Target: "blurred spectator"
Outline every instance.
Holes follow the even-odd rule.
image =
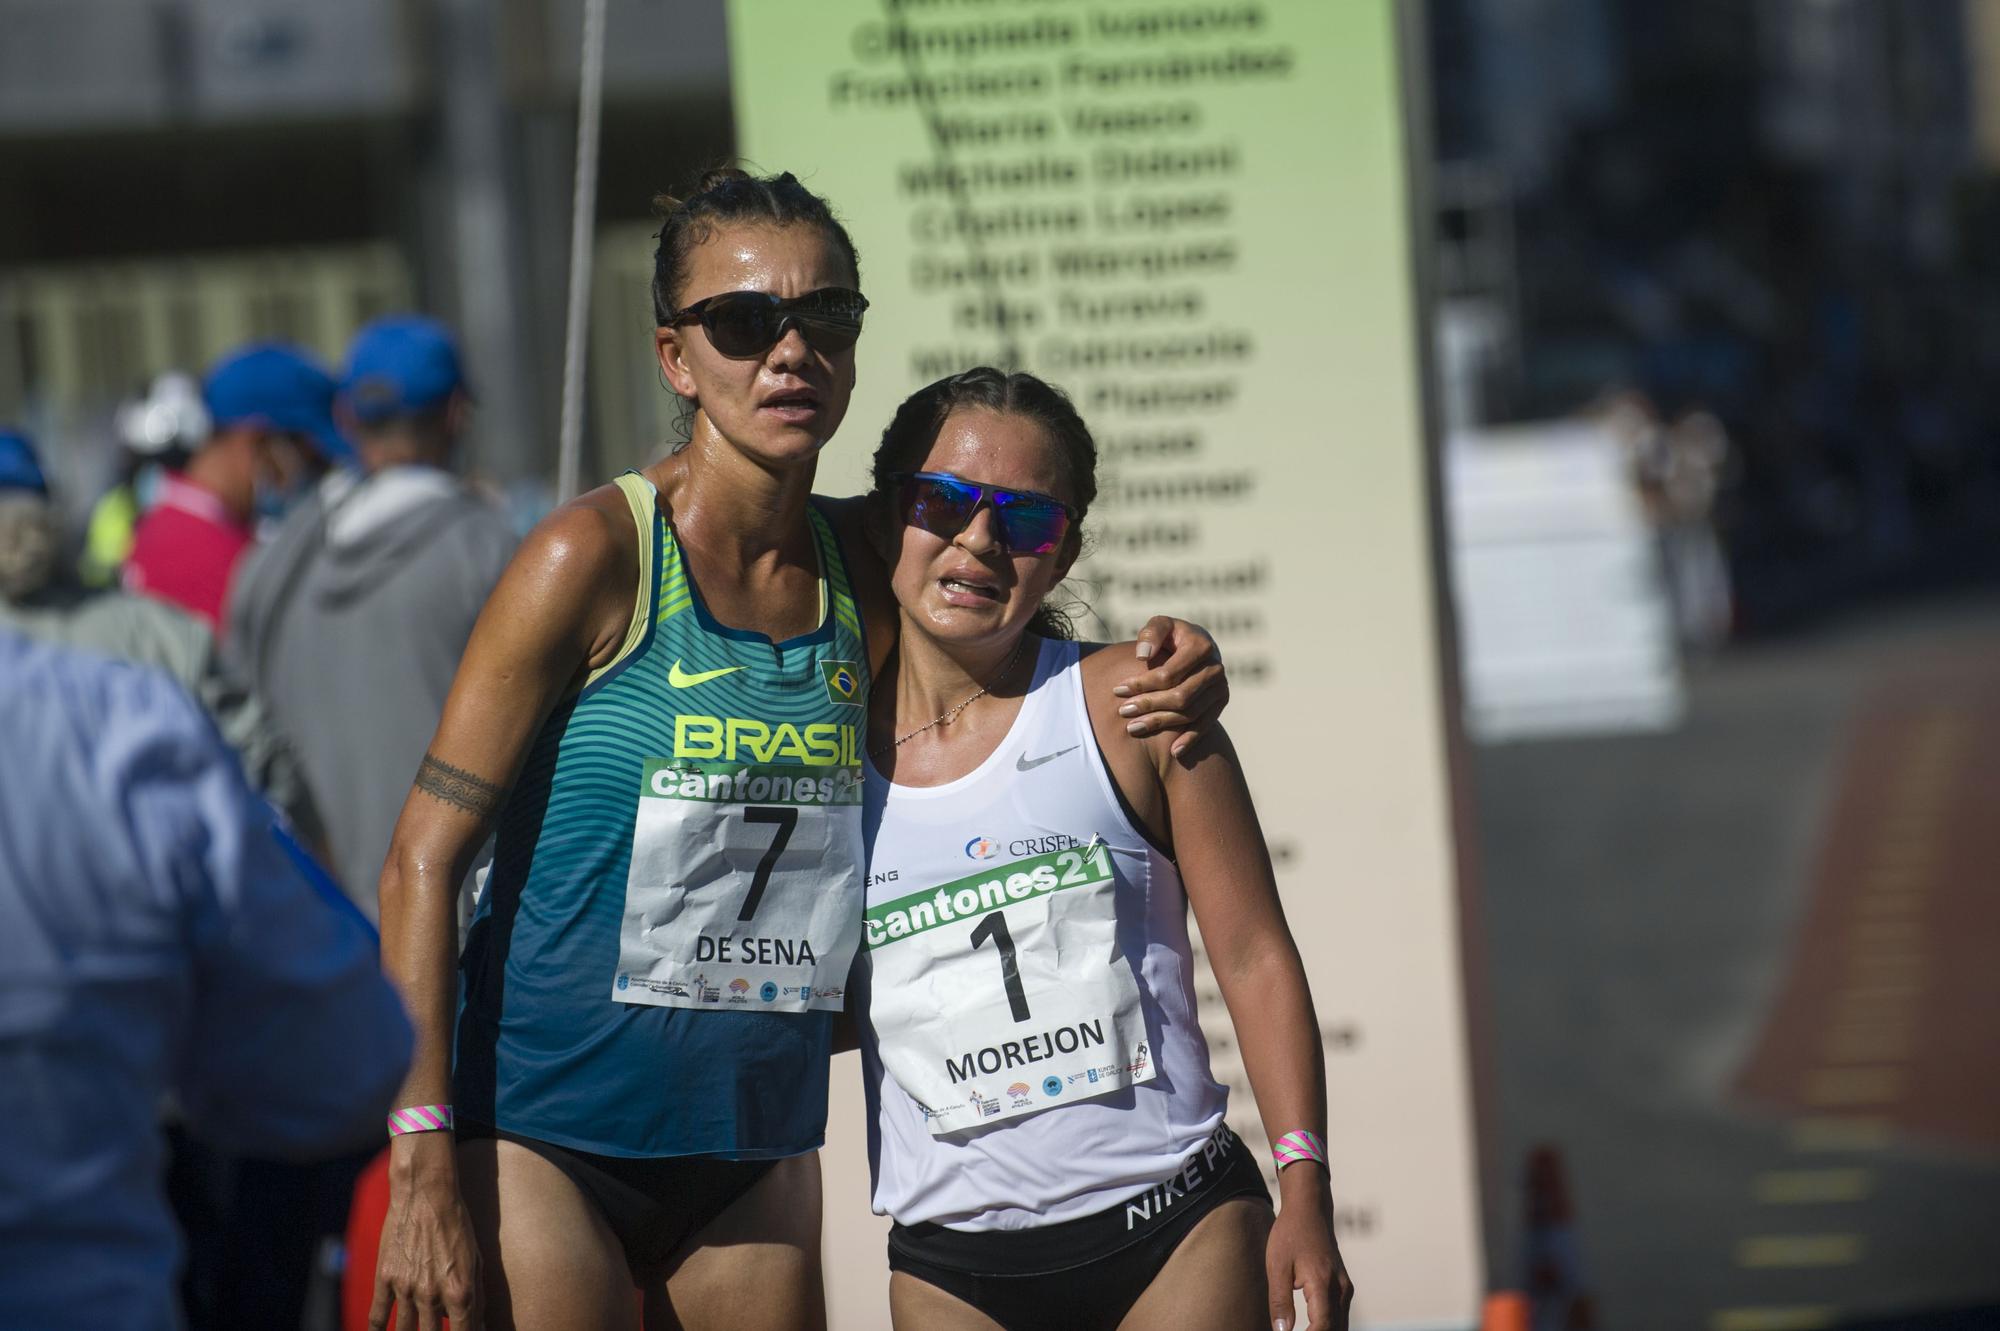
[[[1626,448],[1634,482],[1657,537],[1662,569],[1680,644],[1695,651],[1711,651],[1722,646],[1732,633],[1734,603],[1729,568],[1717,527],[1716,507],[1731,464],[1729,438],[1715,414],[1697,407],[1683,412],[1668,426],[1663,426],[1653,403],[1642,394],[1623,389],[1600,400],[1594,410]]]
[[[27,436],[13,430],[0,431],[0,600],[10,602],[44,587],[53,577],[59,557],[59,536],[55,518],[49,504],[46,478],[35,449]]]
[[[199,709],[168,678],[146,669],[40,644],[0,629],[0,750],[14,759],[0,768],[0,1118],[0,1326],[174,1328],[178,1242],[160,1180],[165,1169],[159,1110],[171,1092],[194,1126],[245,1149],[305,1157],[352,1146],[377,1135],[412,1048],[409,1024],[379,969],[369,931],[282,834]]]
[[[507,520],[452,472],[470,403],[455,344],[446,329],[428,319],[403,317],[379,320],[356,335],[339,392],[339,408],[357,446],[364,475],[336,471],[293,512],[245,565],[231,593],[229,649],[292,739],[319,798],[344,888],[371,919],[377,915],[376,886],[394,824],[442,707],[476,617],[512,553],[516,540]]]
[[[258,516],[276,517],[287,501],[328,465],[346,460],[352,452],[335,428],[331,417],[332,379],[301,352],[286,346],[263,344],[236,352],[211,369],[202,391],[211,431],[182,471],[165,476],[155,503],[138,521],[125,571],[125,586],[180,605],[219,629],[225,595],[237,562],[253,542]]]
[[[115,420],[119,443],[114,484],[91,507],[78,569],[81,582],[88,587],[106,587],[118,582],[131,549],[138,517],[153,503],[165,473],[184,471],[196,447],[206,438],[211,425],[197,383],[190,375],[175,371],[158,376],[143,396],[121,407]]]
[[[1703,652],[1721,647],[1730,635],[1733,613],[1730,577],[1715,519],[1716,506],[1730,460],[1729,438],[1715,414],[1698,408],[1681,414],[1663,433],[1657,483],[1662,502],[1660,536],[1668,587],[1683,645]]]
[[[299,764],[256,696],[219,663],[212,633],[198,620],[166,603],[113,590],[91,591],[66,583],[59,575],[60,523],[35,448],[25,435],[0,431],[0,629],[11,629],[32,638],[166,670],[202,704],[242,763],[252,784],[287,815],[298,838],[317,848],[325,836]]]

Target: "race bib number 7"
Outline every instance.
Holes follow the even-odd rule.
[[[612,997],[622,1002],[712,1010],[840,1010],[859,938],[862,889],[861,784],[858,769],[650,759],[645,763]]]
[[[1025,859],[868,908],[862,925],[870,966],[869,1019],[885,1066],[923,1110],[934,1136],[1095,1098],[1150,1079],[1154,1074],[1136,980],[1116,937],[1116,877],[1109,849],[1094,839],[1089,845]]]

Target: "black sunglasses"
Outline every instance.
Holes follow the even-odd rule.
[[[857,291],[828,286],[791,299],[760,291],[728,291],[696,301],[667,317],[668,327],[698,321],[719,353],[738,360],[762,355],[782,339],[788,329],[796,327],[812,350],[831,355],[855,345],[869,301]]]
[[[1044,555],[1057,549],[1078,514],[1074,508],[1047,494],[984,486],[947,473],[895,473],[889,478],[900,486],[904,521],[949,542],[970,525],[980,507],[990,504],[995,515],[1002,544],[1010,555]]]

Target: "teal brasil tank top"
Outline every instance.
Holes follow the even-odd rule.
[[[499,817],[494,865],[467,938],[455,1049],[455,1104],[460,1117],[580,1150],[616,1156],[780,1157],[816,1149],[825,1129],[831,1015],[840,1008],[860,929],[862,883],[860,750],[869,678],[865,639],[835,535],[816,507],[808,515],[821,571],[818,627],[785,643],[716,623],[702,602],[649,482],[632,473],[618,479],[639,526],[644,591],[620,654],[548,718]]]

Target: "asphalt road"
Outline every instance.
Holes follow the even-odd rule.
[[[1523,1265],[1520,1166],[1534,1143],[1557,1144],[1569,1168],[1582,1270],[1602,1326],[1627,1331],[1798,1331],[1837,1326],[2000,1326],[2000,760],[2000,604],[1885,615],[1811,638],[1732,652],[1692,672],[1689,718],[1671,734],[1538,742],[1477,749],[1473,760],[1494,1043],[1493,1138],[1506,1191],[1491,1209],[1489,1251],[1498,1286],[1518,1286]]]

